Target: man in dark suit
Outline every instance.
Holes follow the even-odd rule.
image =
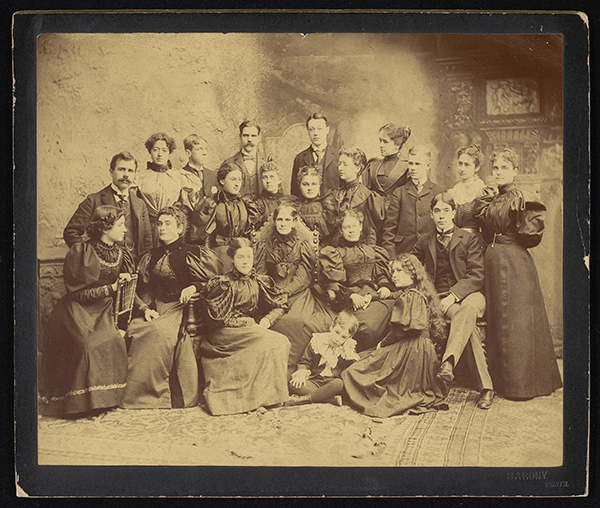
[[[424,265],[427,272],[431,277],[441,300],[441,309],[450,320],[450,332],[438,377],[448,382],[452,382],[454,378],[454,368],[463,354],[469,366],[476,376],[477,385],[481,393],[477,406],[482,409],[490,409],[494,394],[493,386],[483,348],[480,332],[476,325],[477,318],[481,318],[485,312],[486,302],[481,290],[484,284],[484,271],[483,248],[477,235],[455,227],[453,222],[456,212],[456,205],[450,194],[443,193],[435,196],[431,202],[431,215],[436,229],[420,237],[412,252]]]
[[[205,165],[208,153],[206,140],[196,134],[191,134],[184,139],[184,148],[189,162],[182,168],[182,188],[189,194],[195,194],[194,199],[201,199],[205,197],[211,197],[215,192],[217,183],[216,172],[205,167]]]
[[[248,196],[255,200],[263,189],[260,177],[259,170],[265,161],[263,156],[259,154],[257,149],[260,141],[260,135],[261,129],[259,125],[249,120],[245,120],[239,127],[241,148],[239,152],[224,161],[223,164],[227,163],[236,165],[240,170],[242,174],[242,186],[240,192],[241,196]]]
[[[290,191],[293,195],[300,196],[300,188],[297,178],[299,170],[305,166],[310,167],[318,163],[322,168],[321,196],[324,196],[332,190],[340,188],[341,184],[337,167],[338,157],[337,151],[327,144],[327,138],[329,131],[329,123],[326,117],[321,113],[313,113],[307,120],[306,124],[309,137],[311,141],[311,145],[305,150],[296,155],[293,164]]]
[[[408,168],[410,181],[395,190],[389,202],[383,227],[382,244],[393,260],[397,255],[411,251],[419,237],[434,230],[434,225],[430,211],[430,204],[433,197],[442,191],[441,187],[428,179],[431,163],[431,151],[426,146],[415,146],[409,150]]]
[[[121,152],[113,157],[110,164],[110,172],[112,179],[112,183],[97,193],[91,194],[80,204],[64,230],[63,237],[69,247],[82,240],[86,226],[90,221],[94,211],[98,206],[107,205],[123,208],[125,214],[125,222],[127,229],[123,243],[126,248],[130,250],[137,261],[143,252],[152,247],[152,237],[146,204],[137,196],[137,188],[131,188],[136,176],[137,160],[130,152]]]

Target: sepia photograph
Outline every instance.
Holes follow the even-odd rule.
[[[580,111],[565,98],[566,34],[558,30],[517,31],[403,30],[407,18],[393,17],[398,27],[378,32],[354,19],[346,30],[294,31],[287,17],[284,30],[255,31],[177,28],[183,14],[143,14],[151,30],[118,13],[119,30],[102,30],[105,14],[96,13],[101,28],[78,28],[78,17],[40,23],[34,40],[29,35],[28,102],[31,139],[22,143],[33,188],[28,270],[35,285],[28,304],[34,307],[26,366],[28,454],[40,471],[64,471],[44,466],[101,466],[111,478],[121,466],[141,479],[149,467],[200,466],[198,474],[216,470],[219,487],[159,491],[158,484],[132,489],[132,495],[316,494],[389,495],[486,495],[486,491],[396,490],[392,478],[424,470],[441,474],[502,478],[506,491],[551,496],[584,493],[587,434],[566,435],[570,419],[577,418],[587,431],[588,381],[572,375],[575,356],[587,372],[589,329],[585,320],[568,329],[566,307],[581,309],[588,292],[586,267],[585,244],[567,253],[564,223],[574,213],[572,181],[589,178],[587,166],[567,165],[567,118]],[[232,475],[265,469],[278,477],[306,469],[307,488],[230,486]],[[315,490],[312,477],[323,467],[332,478],[348,473],[343,490]],[[577,384],[576,411],[564,390]],[[353,487],[351,478],[362,470],[367,480]],[[366,482],[382,470],[380,489]],[[121,495],[107,482],[100,495]],[[588,138],[579,138],[579,151],[588,152]],[[587,214],[588,195],[578,196]],[[582,22],[577,37],[587,39]]]

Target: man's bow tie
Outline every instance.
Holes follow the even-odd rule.
[[[441,240],[443,239],[450,238],[451,238],[452,234],[453,234],[454,228],[453,229],[443,232],[437,231],[437,238]]]
[[[255,155],[243,155],[243,160],[245,161],[249,160],[254,161],[256,160]]]

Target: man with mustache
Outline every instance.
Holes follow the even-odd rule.
[[[94,211],[98,206],[107,205],[123,208],[125,215],[125,223],[127,230],[123,241],[124,245],[132,254],[136,262],[143,252],[152,247],[152,237],[148,213],[145,203],[137,194],[137,188],[133,187],[137,168],[137,160],[130,152],[120,152],[112,158],[110,165],[111,184],[98,192],[91,194],[80,204],[64,230],[63,237],[69,247],[82,240],[86,226],[90,221]]]
[[[257,153],[257,148],[260,141],[260,135],[261,129],[259,125],[252,121],[246,119],[239,127],[241,148],[239,152],[224,161],[223,164],[234,164],[242,171],[242,187],[240,193],[241,196],[248,196],[254,199],[258,198],[263,188],[258,169],[263,165],[265,161],[263,155]]]

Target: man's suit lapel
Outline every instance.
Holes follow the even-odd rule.
[[[112,189],[109,185],[100,191],[100,195],[101,201],[103,205],[116,206],[117,206],[116,200],[113,192]]]
[[[435,277],[437,272],[437,235],[435,231],[429,235],[430,237],[427,243],[433,262],[433,266],[434,268],[433,273],[433,277]]]

